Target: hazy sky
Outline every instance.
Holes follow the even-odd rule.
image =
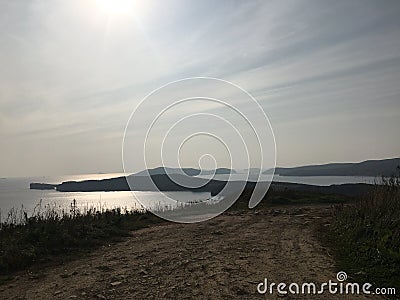
[[[124,128],[131,112],[143,97],[154,89],[173,80],[194,76],[210,76],[232,81],[253,94],[269,117],[276,137],[278,165],[286,166],[337,161],[353,161],[400,156],[400,4],[399,0],[280,1],[134,1],[132,5],[122,0],[84,0],[46,1],[0,0],[0,176],[67,174],[122,171],[121,146]]]

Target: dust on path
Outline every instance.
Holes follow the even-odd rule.
[[[305,207],[291,207],[245,212],[228,213],[206,222],[194,224],[173,224],[159,225],[136,231],[126,241],[101,248],[82,258],[62,265],[50,267],[35,273],[22,273],[13,280],[0,287],[0,299],[243,299],[275,299],[279,298],[276,292],[272,295],[261,295],[257,293],[257,284],[267,278],[269,282],[297,283],[310,282],[322,283],[337,279],[333,260],[318,241],[314,227],[316,219],[323,219],[329,215],[329,206],[307,206]],[[330,295],[327,292],[320,296],[286,295],[285,299],[367,299],[363,296]]]

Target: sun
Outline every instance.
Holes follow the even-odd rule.
[[[96,0],[98,6],[105,14],[114,15],[120,15],[129,14],[133,11],[136,1],[132,0]]]

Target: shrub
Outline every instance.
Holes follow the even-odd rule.
[[[20,211],[12,210],[4,222],[0,224],[0,274],[7,274],[13,271],[24,268],[36,262],[45,260],[54,255],[75,254],[82,250],[89,249],[129,235],[130,231],[145,227],[153,223],[161,222],[161,219],[146,211],[130,210],[118,208],[109,210],[99,209],[92,207],[81,212],[77,207],[75,199],[71,204],[70,213],[52,206],[38,207],[30,217],[22,207]]]
[[[388,178],[384,178],[375,184],[373,189],[369,194],[350,205],[335,206],[334,221],[327,237],[336,251],[342,268],[346,268],[360,279],[385,287],[394,287],[400,291],[400,179],[399,174]]]

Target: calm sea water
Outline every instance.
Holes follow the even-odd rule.
[[[59,209],[68,210],[72,201],[75,199],[79,208],[83,209],[93,207],[100,209],[114,208],[119,207],[130,209],[140,209],[140,205],[131,192],[127,191],[121,192],[58,192],[54,190],[29,190],[29,183],[34,182],[57,183],[70,180],[76,180],[101,179],[122,176],[124,174],[114,173],[107,174],[92,174],[44,177],[10,178],[0,178],[0,209],[3,220],[5,215],[13,208],[18,210],[22,207],[29,213],[38,208],[39,202],[42,206],[50,205]],[[327,176],[305,177],[279,176],[275,176],[274,181],[290,182],[320,185],[325,185],[347,183],[373,183],[375,178],[369,177]],[[210,198],[210,193],[177,192],[169,193],[147,192],[135,192],[140,196],[150,200],[155,206],[169,204],[174,206],[174,202],[169,197],[183,201],[192,201],[205,200]],[[235,174],[231,176],[231,180],[243,180],[244,174]],[[218,175],[214,178],[222,180],[227,179],[227,175]]]

